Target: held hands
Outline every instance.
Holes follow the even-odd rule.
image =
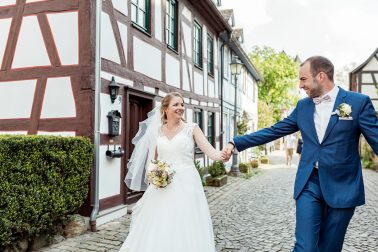
[[[225,162],[229,161],[230,158],[233,152],[234,147],[235,146],[230,143],[228,143],[221,152],[221,157],[223,162]]]

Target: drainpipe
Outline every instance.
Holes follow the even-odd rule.
[[[95,116],[94,129],[95,161],[95,168],[91,178],[91,192],[94,194],[91,200],[91,204],[93,207],[90,218],[90,227],[92,232],[97,231],[96,223],[96,219],[99,211],[99,166],[100,144],[100,115],[101,117],[100,108],[101,80],[100,74],[101,68],[100,42],[101,26],[101,18],[102,4],[102,0],[96,0],[96,19],[95,24],[96,28],[95,41],[96,44],[95,49]]]
[[[226,31],[224,31],[220,33],[219,37],[221,38],[222,42],[222,44],[220,48],[221,61],[220,66],[221,64],[220,79],[220,97],[221,101],[220,124],[221,134],[220,145],[220,149],[223,149],[223,136],[224,132],[223,127],[223,99],[223,85],[224,65],[224,47],[227,43],[228,45],[229,36],[230,36],[228,32]]]

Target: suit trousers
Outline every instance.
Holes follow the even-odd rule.
[[[296,201],[296,232],[295,230],[296,242],[293,252],[337,252],[342,250],[343,243],[346,231],[350,221],[355,211],[355,207],[349,208],[333,208],[327,205],[323,197],[319,180],[318,169],[314,168],[312,172],[311,176],[303,190]]]

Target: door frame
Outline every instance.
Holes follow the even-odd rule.
[[[125,154],[121,161],[121,178],[125,178],[126,174],[126,168],[129,156],[131,155],[127,142],[132,140],[131,139],[135,136],[131,136],[130,133],[131,123],[129,119],[130,111],[130,103],[129,105],[130,96],[134,96],[145,99],[151,101],[151,110],[153,109],[156,96],[155,94],[148,93],[125,85],[125,95],[124,100],[123,98],[124,103],[123,107],[125,108],[125,117],[123,122],[122,131],[124,132],[124,136],[122,140],[123,146],[125,146]],[[130,202],[127,197],[127,191],[129,190],[122,179],[121,188],[121,193],[123,200],[123,204],[132,203],[138,200],[144,193],[141,193],[132,198]]]

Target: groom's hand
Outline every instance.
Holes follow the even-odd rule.
[[[233,152],[234,146],[233,144],[229,143],[228,143],[222,151],[222,159],[223,157],[224,161],[228,161],[230,158]]]

